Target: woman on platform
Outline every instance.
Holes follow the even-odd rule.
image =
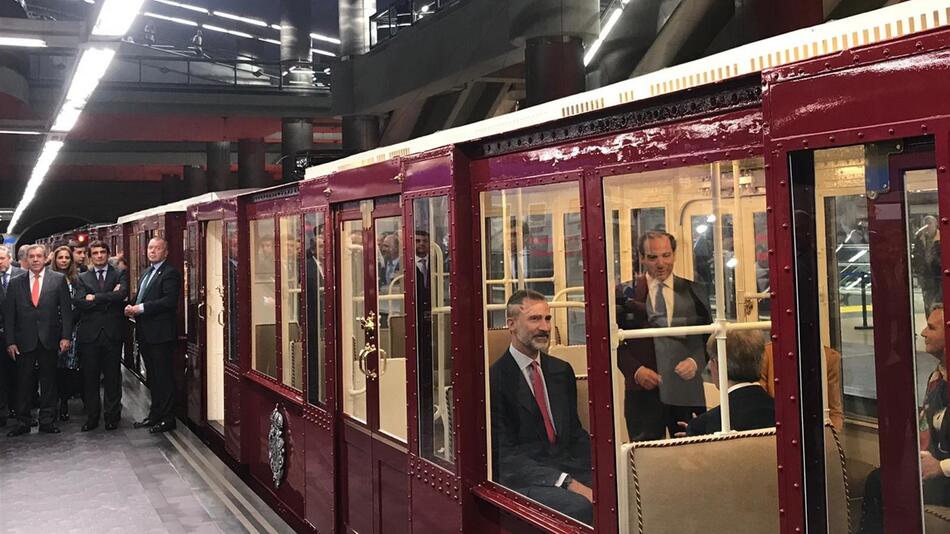
[[[70,349],[65,352],[59,354],[57,376],[57,387],[60,400],[59,411],[59,420],[68,421],[70,417],[68,401],[72,396],[82,396],[82,378],[79,368],[79,361],[76,346],[76,329],[74,326],[72,334]],[[73,259],[71,249],[67,246],[60,246],[53,251],[52,270],[65,274],[71,297],[78,278],[78,271]],[[78,325],[78,321],[74,322]]]

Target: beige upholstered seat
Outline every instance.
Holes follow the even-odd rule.
[[[936,505],[926,505],[925,509],[924,520],[925,530],[926,534],[945,533],[950,532],[950,508]]]
[[[620,452],[625,461],[621,482],[626,491],[627,511],[622,531],[633,534],[692,533],[769,534],[779,532],[779,508],[775,429],[771,428],[736,433],[624,444]],[[828,473],[829,532],[848,533],[847,486],[841,450],[830,425],[826,429],[826,458]]]

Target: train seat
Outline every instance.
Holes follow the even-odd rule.
[[[925,511],[924,518],[925,532],[930,533],[945,532],[950,531],[950,507],[946,507],[934,505],[925,505]]]
[[[779,532],[779,509],[775,428],[725,434],[623,444],[620,452],[626,463],[621,472],[622,489],[629,504],[625,532],[649,534],[675,531],[682,534],[716,532],[759,534]],[[830,424],[826,429],[826,460],[828,467],[829,532],[848,532],[847,489],[842,453]],[[688,513],[684,513],[683,502],[691,504]]]
[[[551,355],[566,361],[571,364],[577,379],[576,381],[577,393],[577,408],[578,416],[582,425],[585,430],[590,431],[589,392],[589,386],[587,372],[587,354],[585,345],[573,345],[569,346],[559,345],[550,346],[549,352]]]

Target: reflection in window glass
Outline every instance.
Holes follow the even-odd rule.
[[[300,222],[298,214],[279,217],[280,228],[281,302],[281,337],[282,341],[281,360],[282,383],[295,389],[303,391],[303,343],[300,325],[300,313],[302,298],[300,279]]]
[[[728,392],[732,430],[774,427],[774,401],[759,381],[765,365],[763,331],[771,328],[767,322],[753,324],[754,330],[738,331],[728,324],[758,320],[757,315],[744,313],[746,297],[754,304],[757,294],[754,213],[765,210],[765,173],[762,159],[750,159],[604,178],[604,218],[613,224],[606,247],[606,257],[612,258],[605,281],[610,288],[612,321],[615,423],[618,444],[715,433],[721,428],[718,353],[715,341],[707,346],[716,316],[727,322],[727,342],[723,357],[732,362],[723,373],[727,384],[750,383],[745,387]],[[671,335],[664,333],[667,328],[705,326],[709,332]],[[776,481],[765,477],[759,488],[742,490],[766,493]],[[736,406],[753,411],[755,417],[736,416]],[[628,502],[621,502],[620,517],[627,517]],[[721,282],[721,294],[716,296],[717,276]],[[670,447],[682,446],[672,441]]]
[[[227,315],[228,349],[227,361],[236,365],[240,363],[240,342],[238,310],[238,233],[236,221],[227,221],[225,225],[225,231],[227,262],[227,278],[226,307],[228,311]]]
[[[251,334],[252,368],[272,378],[277,378],[276,311],[275,288],[275,246],[274,242],[275,228],[274,220],[269,218],[250,221],[250,248],[254,253],[251,263]]]
[[[400,254],[400,236],[404,235],[401,216],[375,218],[377,293],[377,360],[379,395],[379,429],[401,441],[406,442],[408,426],[406,404],[406,330],[404,278],[404,269]],[[417,259],[416,268],[422,268]]]
[[[415,245],[417,269],[415,270],[417,355],[418,360],[419,430],[420,456],[435,461],[443,461],[450,465],[454,462],[452,366],[451,339],[451,304],[449,240],[448,204],[446,195],[441,197],[415,199],[413,208]],[[426,273],[419,267],[421,258],[428,258]]]
[[[308,401],[315,405],[323,405],[326,400],[326,387],[324,378],[325,362],[325,333],[326,329],[325,312],[325,253],[324,248],[325,214],[311,212],[304,215],[305,234],[307,246],[305,255],[307,327],[308,396]]]
[[[592,472],[588,426],[587,354],[585,344],[565,344],[584,341],[584,329],[570,323],[585,316],[566,312],[584,308],[583,261],[580,249],[579,193],[576,183],[481,193],[484,264],[488,265],[484,282],[486,323],[494,312],[506,318],[506,328],[486,331],[486,358],[489,368],[491,448],[491,479],[554,510],[588,524],[593,523],[590,495]],[[559,341],[557,331],[565,333]],[[492,221],[507,221],[503,226]]]
[[[343,409],[346,414],[363,423],[367,421],[366,393],[367,389],[367,355],[375,349],[368,341],[361,320],[366,316],[366,307],[364,287],[364,251],[362,221],[352,220],[343,222],[339,237],[340,257],[340,269],[341,341],[343,385]]]

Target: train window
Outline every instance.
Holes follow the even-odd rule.
[[[240,364],[240,333],[238,317],[238,259],[239,255],[238,246],[238,226],[236,221],[227,221],[225,225],[225,231],[227,262],[227,311],[228,353],[227,358],[229,362],[236,365]]]
[[[379,425],[380,430],[402,441],[407,440],[406,388],[405,317],[404,262],[400,261],[400,236],[404,236],[402,216],[375,218],[374,223],[376,242],[378,333],[377,340],[378,349]]]
[[[604,215],[609,237],[606,246],[612,330],[616,441],[623,448],[632,443],[722,432],[721,401],[730,401],[729,422],[732,430],[774,427],[774,402],[760,380],[765,367],[766,335],[771,323],[759,321],[763,287],[760,283],[762,263],[756,253],[759,231],[765,244],[765,180],[763,159],[757,158],[604,178]],[[769,464],[763,463],[762,469],[774,469],[774,456]],[[621,502],[621,516],[626,517],[627,502]],[[720,380],[720,364],[729,369]],[[726,334],[718,344],[714,334]],[[744,417],[749,408],[756,416]],[[766,264],[764,288],[768,287]]]
[[[303,391],[303,342],[300,322],[301,318],[300,312],[303,298],[300,273],[301,266],[300,257],[300,215],[288,215],[279,217],[280,240],[279,238],[281,271],[280,282],[281,316],[281,383],[299,391]]]
[[[324,379],[326,322],[325,317],[325,256],[324,245],[325,217],[324,213],[311,212],[304,215],[305,236],[307,244],[305,258],[307,329],[308,401],[315,405],[323,405],[326,400],[326,387]]]
[[[252,368],[265,375],[277,379],[276,313],[275,258],[275,224],[273,218],[250,220],[250,250],[254,252],[251,264],[251,334]]]
[[[578,183],[559,184],[481,193],[482,230],[486,324],[490,326],[485,335],[486,362],[489,367],[490,475],[493,481],[580,522],[592,524],[592,473],[590,440],[588,432],[587,355],[583,322],[584,316],[583,258],[580,253],[581,229]]]
[[[361,320],[366,318],[366,307],[364,285],[364,254],[362,220],[343,221],[339,238],[340,248],[340,273],[341,295],[353,298],[340,298],[341,310],[341,334],[343,393],[343,409],[347,415],[363,423],[367,423],[367,377],[362,368],[363,361],[360,357],[361,352],[369,344]]]
[[[419,401],[419,443],[421,456],[432,461],[452,464],[454,460],[451,330],[451,290],[450,283],[451,261],[449,250],[449,217],[447,196],[415,199],[413,206],[414,233],[416,305],[417,366]]]

